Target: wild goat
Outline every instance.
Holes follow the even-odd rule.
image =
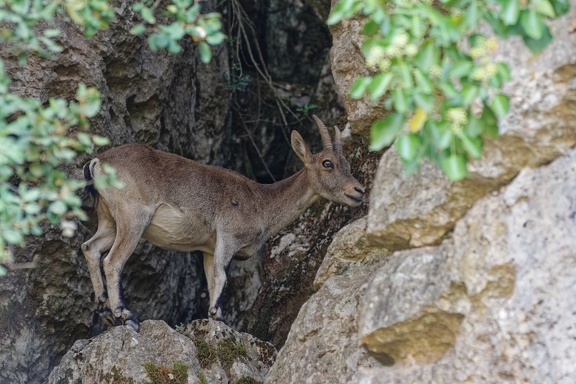
[[[334,144],[324,124],[314,115],[323,143],[323,150],[313,156],[298,131],[291,134],[292,148],[305,165],[304,169],[284,180],[271,184],[260,184],[230,170],[205,164],[136,144],[123,145],[106,151],[86,164],[84,168],[85,179],[90,183],[95,176],[103,172],[102,164],[106,163],[117,169],[117,178],[125,184],[123,189],[108,187],[99,191],[93,190],[98,221],[98,227],[95,235],[81,246],[87,261],[97,303],[105,321],[115,324],[127,324],[139,331],[139,321],[124,305],[120,292],[122,270],[141,237],[162,248],[183,251],[202,250],[210,301],[209,316],[218,319],[222,316],[220,297],[226,282],[226,272],[233,257],[245,259],[251,256],[273,235],[292,222],[320,196],[336,202],[354,206],[361,205],[365,192],[364,187],[351,175],[349,162],[343,156],[340,131],[335,127]],[[102,262],[105,281],[101,271],[101,255],[109,250]]]

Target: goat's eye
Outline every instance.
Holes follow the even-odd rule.
[[[329,160],[324,160],[323,163],[322,162],[324,168],[333,168],[333,163]]]

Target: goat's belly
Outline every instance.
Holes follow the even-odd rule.
[[[144,238],[154,244],[163,248],[182,251],[189,251],[198,250],[213,253],[215,243],[212,239],[212,235],[200,216],[188,214],[184,215],[181,211],[169,205],[164,204],[157,209],[152,218],[149,225],[143,234]]]

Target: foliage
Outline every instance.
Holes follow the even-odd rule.
[[[408,172],[416,170],[425,156],[435,161],[452,180],[459,180],[467,176],[467,165],[471,158],[480,158],[483,148],[483,136],[498,136],[498,120],[509,111],[509,98],[501,92],[502,85],[512,77],[506,63],[493,61],[493,55],[498,48],[496,37],[504,38],[517,34],[534,53],[542,51],[553,38],[546,21],[566,13],[569,7],[568,0],[441,0],[437,1],[397,0],[341,0],[332,10],[327,24],[335,24],[360,12],[367,18],[363,31],[366,37],[361,48],[367,65],[375,75],[358,78],[350,89],[351,98],[360,99],[367,93],[372,100],[382,100],[384,105],[390,112],[386,118],[374,122],[371,128],[371,149],[379,150],[393,143]],[[480,24],[488,25],[495,36],[488,36],[481,33]]]
[[[217,348],[218,357],[224,369],[229,370],[235,360],[242,358],[247,357],[247,351],[243,343],[239,341],[232,337],[228,337],[223,339],[218,343]]]
[[[167,384],[171,383],[176,384],[184,384],[188,383],[188,370],[189,366],[183,362],[178,361],[173,364],[172,369],[163,366],[155,365],[149,362],[143,364],[145,370],[148,376],[152,380],[146,384]]]
[[[231,67],[230,76],[224,75],[227,81],[226,89],[230,91],[235,91],[244,92],[252,83],[252,79],[250,75],[243,73],[242,67],[238,63],[234,63]]]
[[[312,103],[306,103],[304,106],[296,108],[297,112],[298,112],[304,116],[308,116],[311,112],[313,110],[319,107],[316,104]]]
[[[217,362],[218,356],[216,350],[210,346],[207,342],[201,339],[195,339],[194,342],[196,346],[197,350],[197,358],[199,362],[201,368],[205,369],[210,368],[213,364]]]
[[[157,2],[153,4],[153,0],[145,0],[134,5],[134,10],[140,13],[145,23],[135,25],[131,30],[133,34],[140,35],[149,30],[148,43],[152,50],[163,48],[167,49],[170,53],[179,53],[182,48],[178,42],[185,36],[189,36],[193,41],[198,43],[201,60],[205,63],[210,62],[212,55],[210,45],[220,45],[226,37],[221,31],[220,14],[216,13],[200,14],[200,4],[189,0],[173,0],[171,4],[167,6],[166,10],[173,20],[170,24],[156,25],[157,18],[154,13]]]
[[[202,370],[199,370],[197,374],[198,379],[200,384],[208,384],[208,382],[204,373]]]
[[[75,100],[69,100],[52,98],[46,101],[18,96],[10,91],[11,80],[5,69],[4,62],[0,60],[0,263],[11,260],[10,246],[24,246],[24,237],[28,235],[39,235],[43,233],[42,223],[46,221],[61,227],[64,236],[72,236],[76,230],[75,218],[84,219],[85,215],[81,209],[81,201],[75,192],[86,183],[82,180],[70,179],[61,164],[72,164],[80,153],[92,153],[95,147],[109,144],[109,139],[86,133],[90,119],[98,114],[100,109],[100,95],[97,89],[80,84],[77,90]],[[31,53],[47,58],[52,58],[63,49],[58,43],[61,31],[54,27],[54,18],[71,20],[82,28],[86,37],[93,36],[99,29],[107,28],[113,20],[115,12],[106,0],[71,0],[50,2],[41,0],[0,0],[0,43],[6,56],[13,55],[22,67]],[[203,61],[209,61],[211,54],[208,44],[220,44],[225,36],[219,31],[221,24],[217,13],[200,14],[200,7],[187,0],[175,0],[167,8],[169,14],[175,21],[169,25],[157,25],[148,39],[151,49],[166,48],[171,52],[178,52],[180,48],[176,41],[188,34],[195,41],[200,43],[199,50]],[[109,185],[121,187],[112,168],[105,168],[106,174],[93,180],[98,187]],[[153,8],[146,8],[147,1],[134,5],[148,24],[154,24]],[[0,265],[0,277],[7,271]]]

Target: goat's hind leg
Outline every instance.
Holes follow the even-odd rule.
[[[94,291],[94,301],[97,305],[97,313],[104,323],[113,326],[115,322],[111,312],[107,307],[106,303],[108,298],[104,280],[102,275],[101,264],[102,255],[110,249],[114,242],[116,234],[115,222],[101,218],[98,223],[98,228],[93,237],[81,245],[82,250],[87,262]]]
[[[103,266],[107,284],[110,307],[114,315],[119,322],[130,326],[138,332],[140,327],[137,317],[131,313],[125,306],[120,293],[121,287],[121,274],[125,264],[132,254],[136,247],[145,229],[149,223],[151,215],[146,215],[145,213],[134,210],[132,215],[124,213],[121,219],[116,216],[116,237],[113,245],[108,254],[104,259]]]

